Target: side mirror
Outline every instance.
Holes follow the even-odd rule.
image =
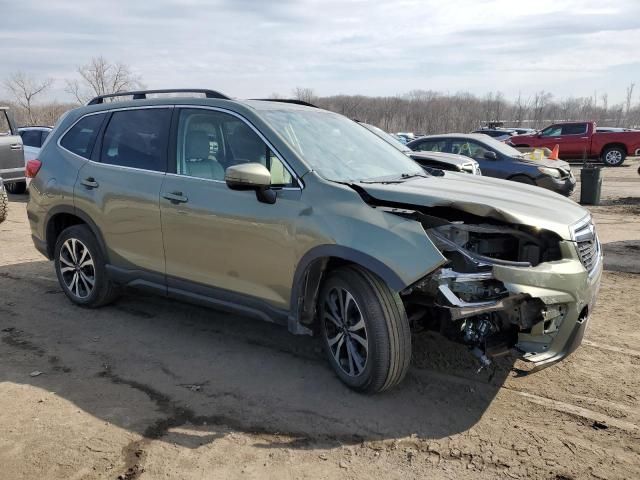
[[[484,158],[488,160],[497,160],[497,155],[495,152],[491,151],[488,151],[484,153]]]
[[[259,163],[247,163],[230,166],[225,170],[225,181],[228,187],[235,190],[255,190],[258,200],[262,202],[271,204],[275,203],[276,197],[276,192],[270,189],[271,183],[271,174],[265,166]]]

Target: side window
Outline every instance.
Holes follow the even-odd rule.
[[[11,130],[8,117],[6,111],[4,110],[0,110],[0,135],[11,135]]]
[[[213,180],[223,181],[225,170],[230,166],[245,163],[261,163],[270,170],[273,186],[289,186],[293,184],[293,178],[284,165],[255,132],[243,121],[232,115],[221,112],[196,109],[182,109],[179,117],[176,168],[178,174]]]
[[[451,145],[452,149],[452,153],[466,156],[471,158],[478,159],[484,158],[484,154],[490,150],[486,148],[480,144],[473,141],[460,139],[458,140],[453,140]]]
[[[562,135],[582,135],[586,134],[587,130],[587,124],[582,123],[578,124],[568,124],[562,126]]]
[[[541,132],[541,136],[544,137],[560,136],[562,133],[562,127],[558,125],[556,126],[551,126],[545,129]]]
[[[26,146],[40,148],[41,146],[41,132],[38,130],[25,130],[20,133],[24,145]]]
[[[60,143],[62,147],[74,153],[87,159],[91,157],[91,153],[99,130],[105,117],[105,114],[88,115],[79,121],[65,134]]]
[[[154,171],[165,172],[167,163],[166,158],[167,143],[171,116],[171,109],[165,108],[155,108],[151,109],[139,109],[114,112],[105,131],[100,154],[100,161],[106,164],[137,168]]]
[[[436,140],[432,141],[424,141],[418,144],[413,150],[420,151],[424,151],[429,152],[431,151],[436,152],[440,152],[445,151],[446,144],[446,140],[441,140],[437,141]]]

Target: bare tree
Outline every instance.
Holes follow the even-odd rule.
[[[44,92],[50,87],[53,82],[51,78],[39,80],[29,76],[23,72],[16,72],[9,76],[4,82],[5,88],[12,94],[19,106],[25,110],[28,123],[32,125],[36,124],[36,117],[34,114],[33,105],[34,97]]]
[[[626,89],[626,100],[625,105],[626,109],[625,113],[628,118],[629,114],[629,113],[631,109],[631,106],[635,84],[631,83]]]
[[[84,103],[92,97],[96,96],[116,93],[143,88],[141,78],[133,72],[129,66],[120,62],[116,63],[112,63],[100,56],[92,58],[88,64],[80,66],[76,69],[81,79],[70,79],[66,81],[66,91],[75,97],[77,102]]]
[[[296,87],[292,92],[295,99],[309,103],[313,103],[315,101],[316,97],[314,90],[310,88]]]

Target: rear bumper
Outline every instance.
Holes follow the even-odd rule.
[[[510,267],[494,267],[495,277],[502,281],[511,293],[524,293],[541,300],[547,306],[562,306],[565,312],[560,324],[546,330],[545,322],[541,322],[528,331],[519,333],[516,348],[522,355],[523,359],[532,362],[537,370],[553,364],[563,359],[576,350],[581,343],[594,307],[600,286],[603,264],[601,254],[591,273],[587,272],[577,256],[573,242],[563,242],[563,250],[572,256],[556,262],[551,262],[527,269],[521,269]]]
[[[574,190],[576,185],[576,178],[572,174],[567,177],[560,179],[549,176],[545,176],[539,177],[536,181],[537,186],[548,189],[565,196],[568,196],[572,194]]]

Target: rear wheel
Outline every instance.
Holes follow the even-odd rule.
[[[512,177],[509,180],[513,181],[530,185],[536,185],[534,180],[531,178],[525,175],[516,175]]]
[[[104,257],[92,232],[86,225],[74,225],[64,230],[57,239],[54,252],[54,265],[59,282],[64,292],[71,301],[79,305],[92,308],[103,306],[111,302],[116,298],[118,293],[117,288],[107,276]]]
[[[21,182],[17,182],[7,183],[5,186],[7,191],[12,194],[23,194],[25,193],[27,188],[26,184],[27,183],[23,181]]]
[[[602,153],[601,159],[604,164],[608,166],[616,167],[622,165],[626,157],[626,153],[624,149],[620,147],[607,147]]]
[[[397,293],[392,292],[380,278],[360,267],[351,266],[341,268],[331,272],[323,285],[319,299],[319,310],[323,343],[330,363],[337,375],[346,385],[355,390],[370,393],[380,392],[396,385],[403,379],[409,367],[411,356],[411,338],[408,321],[404,307]]]

